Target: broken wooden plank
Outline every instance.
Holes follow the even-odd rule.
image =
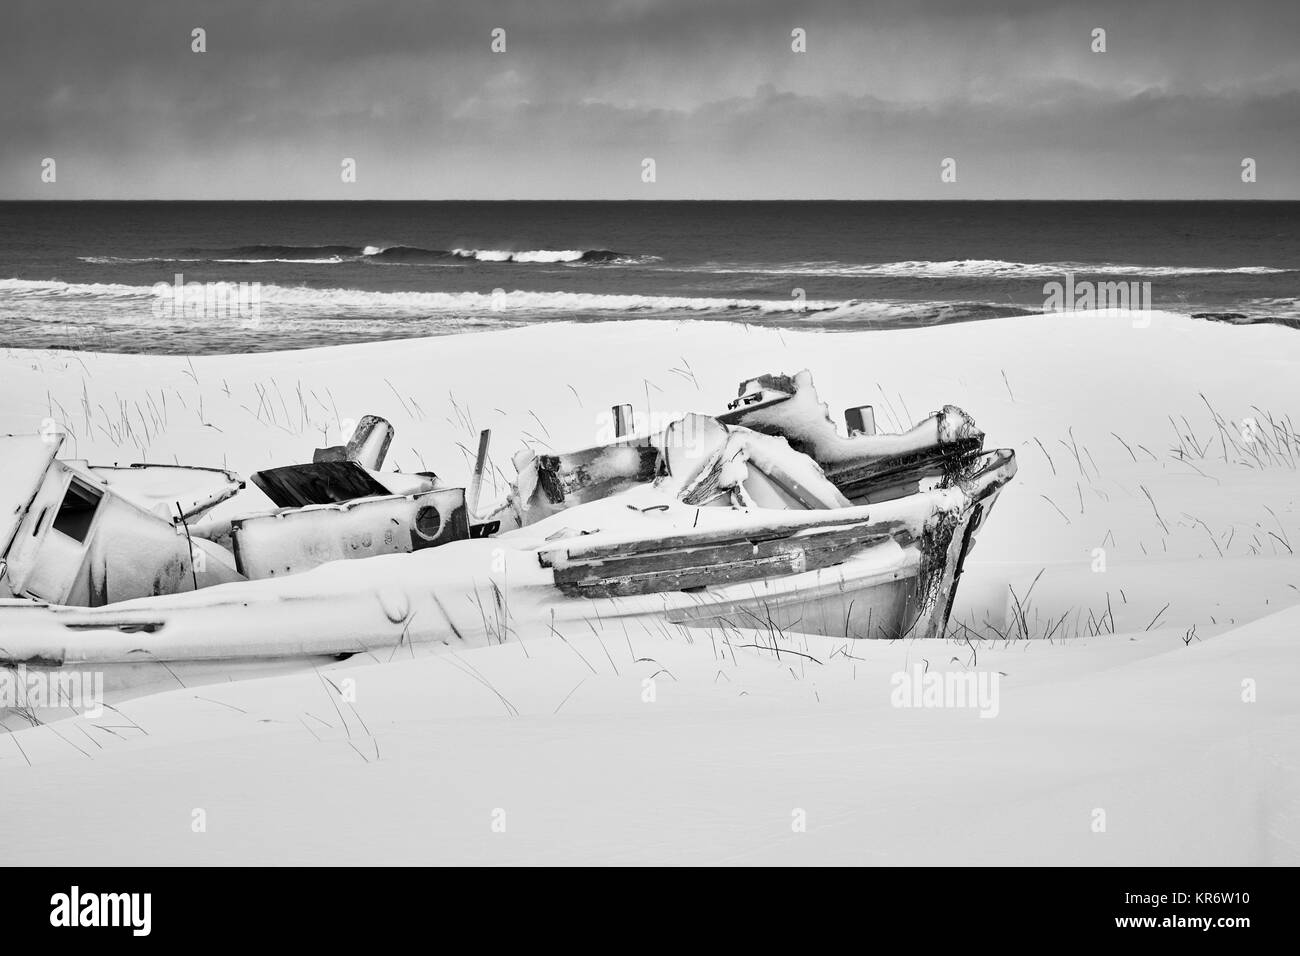
[[[696,547],[676,548],[596,559],[554,560],[552,567],[558,572],[571,572],[602,575],[623,573],[624,569],[645,570],[671,570],[753,559],[813,548],[836,547],[850,551],[892,540],[908,543],[913,539],[908,532],[883,529],[878,524],[822,530],[800,535],[756,541],[740,540]]]
[[[570,596],[595,597],[615,597],[727,585],[806,572],[838,565],[870,549],[894,540],[890,534],[870,533],[858,528],[855,534],[824,533],[808,537],[780,539],[753,544],[666,554],[572,566],[554,571],[556,587]]]
[[[575,542],[538,552],[542,567],[552,567],[555,562],[616,558],[638,553],[652,553],[675,549],[744,542],[753,543],[790,536],[812,530],[845,527],[866,527],[878,529],[879,533],[894,536],[913,533],[915,526],[902,520],[878,521],[862,517],[853,518],[831,512],[824,517],[794,521],[777,522],[746,528],[730,527],[718,530],[696,530],[676,535],[620,542],[588,544]]]
[[[470,515],[476,515],[480,496],[484,471],[486,467],[488,451],[491,435],[491,429],[483,429],[480,433],[475,466],[467,498],[467,507]]]
[[[884,457],[835,465],[824,466],[826,477],[849,498],[864,485],[877,482],[885,478],[901,478],[915,472],[917,478],[957,470],[974,460],[982,451],[982,438],[968,438],[952,444],[909,454]]]

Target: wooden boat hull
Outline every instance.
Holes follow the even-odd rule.
[[[492,539],[471,539],[413,553],[328,563],[305,573],[279,579],[243,582],[95,608],[64,607],[24,601],[0,601],[5,638],[0,664],[206,659],[353,654],[404,642],[491,643],[509,636],[517,620],[579,622],[651,616],[677,623],[753,625],[757,619],[784,628],[853,637],[933,636],[942,632],[961,566],[979,524],[1015,467],[1010,451],[989,453],[981,471],[953,488],[931,491],[905,501],[826,512],[738,512],[689,508],[678,503],[655,538],[582,532],[582,507],[553,518],[579,526],[564,542],[546,541],[547,527]],[[769,568],[756,560],[753,573],[697,583],[677,577],[679,569],[651,564],[652,583],[609,572],[611,556],[690,553],[694,542],[706,547],[745,548],[782,562]],[[592,525],[628,505],[612,500],[584,507],[607,509],[588,514]],[[830,542],[834,560],[808,562],[807,556]],[[697,531],[691,524],[704,513],[710,521]],[[498,608],[495,625],[485,609]],[[809,609],[830,600],[824,612]]]

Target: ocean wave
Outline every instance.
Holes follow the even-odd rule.
[[[335,264],[349,262],[416,264],[464,263],[567,264],[635,264],[659,261],[657,256],[631,255],[606,249],[530,250],[506,250],[458,248],[449,250],[425,248],[405,245],[380,246],[256,244],[216,250],[187,250],[184,255],[136,257],[112,256],[80,256],[79,261],[95,264],[168,263],[173,262]]]
[[[310,245],[252,244],[219,251],[218,255],[242,259],[271,261],[338,258],[361,255],[361,247],[339,244]],[[197,253],[205,250],[191,250]]]
[[[599,249],[591,250],[525,250],[521,251],[499,250],[455,249],[451,253],[457,257],[483,262],[544,263],[635,263],[657,261],[660,257],[650,256],[631,256],[610,250]]]
[[[457,248],[450,250],[434,250],[403,246],[381,247],[368,246],[362,251],[366,260],[399,262],[442,261],[449,259],[490,263],[541,264],[632,264],[657,261],[659,256],[633,256],[607,249],[533,250],[502,250]]]
[[[291,255],[280,257],[269,257],[251,253],[240,256],[222,253],[222,257],[204,256],[163,256],[141,257],[105,256],[78,256],[78,261],[93,264],[142,264],[165,263],[233,263],[244,264],[269,263],[336,264],[358,258],[338,255],[331,255],[312,258],[302,255]]]
[[[54,281],[11,279],[0,279],[0,297],[15,298],[67,298],[120,299],[153,298],[153,288],[149,286],[139,286],[110,283],[73,283]]]
[[[540,292],[521,290],[497,293],[410,291],[376,291],[342,288],[320,288],[259,284],[259,296],[263,305],[339,307],[351,309],[372,308],[380,312],[391,309],[464,312],[499,310],[637,312],[674,311],[742,311],[765,312],[830,311],[850,304],[838,301],[775,300],[570,292]],[[152,299],[155,286],[6,279],[0,281],[0,298],[73,298]],[[225,286],[236,291],[238,283],[211,283],[211,287]]]
[[[1116,275],[1138,277],[1165,277],[1232,274],[1257,275],[1286,273],[1292,270],[1264,266],[1219,267],[1203,266],[1154,266],[1114,263],[1055,262],[1031,263],[984,259],[935,261],[925,260],[856,264],[826,261],[812,261],[773,265],[715,264],[701,267],[700,271],[729,274],[806,275],[858,277],[956,279],[999,278],[1010,279],[1059,278],[1068,273],[1079,275]]]
[[[147,263],[196,262],[211,261],[205,258],[152,257],[91,256],[78,256],[78,261],[93,264],[124,264]]]
[[[402,245],[388,247],[366,246],[356,258],[367,262],[388,263],[436,263],[459,259],[454,253],[447,250],[427,249]]]
[[[811,300],[676,296],[516,290],[496,293],[369,290],[258,284],[257,298],[264,311],[292,316],[357,315],[390,316],[509,313],[541,315],[558,314],[714,314],[722,316],[797,316],[802,313],[824,322],[908,319],[915,321],[956,321],[971,317],[1027,313],[1027,309],[975,302],[923,302],[888,300]],[[151,301],[156,297],[155,286],[8,279],[0,280],[0,300],[68,300],[81,304],[100,300],[106,304]],[[212,283],[208,288],[222,287],[231,296],[242,293],[238,283]]]

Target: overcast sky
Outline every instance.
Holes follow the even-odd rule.
[[[329,0],[1,0],[0,22],[0,198],[1300,198],[1300,3],[1295,0],[1162,0],[1052,3],[1047,0],[841,0],[534,0],[445,2]],[[1241,183],[1242,158],[1257,160],[1257,183]],[[956,159],[957,183],[940,182],[940,163]],[[191,52],[193,28],[206,29],[207,53]],[[1093,28],[1105,28],[1107,53],[1091,52]],[[41,162],[56,159],[57,183],[41,182]],[[340,163],[355,158],[357,182],[342,183]],[[506,52],[491,52],[492,29],[506,30]],[[794,28],[806,30],[807,53],[791,51]],[[642,183],[642,159],[655,159],[656,183]]]

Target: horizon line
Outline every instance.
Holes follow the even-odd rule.
[[[413,202],[442,203],[772,203],[1092,203],[1189,203],[1256,202],[1263,203],[1300,202],[1300,198],[1197,197],[1163,198],[1124,198],[1108,197],[1086,198],[977,198],[971,197],[944,199],[934,198],[805,198],[798,197],[764,198],[586,199],[582,198],[356,198],[352,199],[336,198],[111,198],[16,198],[0,197],[0,202],[43,204],[68,203],[269,203],[390,203]]]

